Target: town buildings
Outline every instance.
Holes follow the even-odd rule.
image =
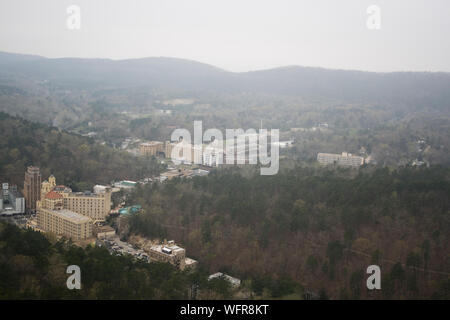
[[[325,165],[332,164],[336,164],[346,166],[351,166],[356,167],[360,166],[364,164],[364,158],[359,156],[356,156],[346,152],[342,152],[342,154],[340,154],[318,153],[317,158],[318,162]]]
[[[95,185],[93,188],[93,190],[95,194],[99,194],[109,192],[107,191],[111,188],[109,186],[99,185]]]
[[[40,199],[44,199],[46,194],[52,190],[56,187],[56,180],[54,176],[52,174],[49,178],[41,183],[40,195]]]
[[[49,179],[43,182],[41,188],[40,193],[42,200],[38,202],[38,206],[48,207],[52,205],[49,203],[50,199],[45,195],[49,195],[53,198],[56,197],[55,193],[61,197],[62,208],[84,215],[91,218],[95,221],[103,221],[110,212],[111,208],[111,188],[109,187],[96,185],[93,189],[97,192],[92,193],[88,191],[82,192],[74,192],[68,187],[61,185],[56,185],[56,180],[52,174]]]
[[[82,214],[91,218],[96,221],[102,221],[106,219],[110,212],[111,208],[111,190],[103,193],[92,193],[87,191],[85,192],[72,192],[68,193],[64,192],[62,193],[63,197],[63,204],[66,209]]]
[[[38,228],[44,231],[66,236],[75,240],[81,240],[93,237],[92,236],[92,221],[90,218],[66,209],[58,209],[54,210],[40,207],[38,210],[37,219],[37,224]]]
[[[196,169],[174,169],[161,173],[160,176],[156,178],[157,181],[162,182],[176,178],[192,178],[198,176],[205,176],[209,174],[209,172],[210,171],[198,168]]]
[[[132,181],[128,180],[123,180],[125,181],[119,181],[114,183],[113,186],[118,191],[121,189],[132,189],[137,186],[137,182]]]
[[[116,235],[115,231],[112,227],[108,226],[94,226],[94,227],[93,231],[96,235],[98,239],[110,239],[115,237]]]
[[[148,156],[156,156],[160,154],[161,153],[165,152],[165,145],[163,142],[157,141],[149,141],[151,142],[141,143],[139,147],[139,148],[141,155]]]
[[[175,164],[196,163],[202,163],[202,155],[203,147],[202,145],[198,146],[183,141],[177,142],[171,142],[167,141],[165,144],[165,149],[164,154],[166,158],[170,158]]]
[[[140,154],[144,156],[160,156],[168,158],[172,158],[172,160],[182,162],[193,162],[196,156],[195,149],[199,150],[202,148],[195,148],[192,144],[188,143],[182,141],[178,143],[167,141],[163,142],[159,141],[151,141],[149,142],[141,143],[139,147]]]
[[[183,270],[186,268],[192,268],[197,265],[197,261],[186,257],[186,250],[176,245],[174,241],[166,241],[162,244],[152,245],[148,251],[149,260],[154,261],[170,263],[181,270]]]
[[[10,215],[21,214],[25,213],[25,200],[21,193],[17,190],[17,186],[11,186],[7,183],[3,183],[2,188],[0,192],[0,215],[5,215],[9,216]]]
[[[190,163],[200,164],[211,167],[216,167],[225,163],[232,164],[244,164],[248,163],[257,164],[257,159],[260,139],[264,138],[264,141],[267,141],[267,134],[262,134],[256,133],[240,134],[235,138],[226,140],[220,139],[215,139],[209,142],[198,145],[183,141],[175,142],[165,141],[167,142],[153,141],[140,144],[140,154],[146,156],[160,156],[171,159],[174,164],[192,164]],[[285,141],[281,143],[271,143],[271,147],[287,147],[292,145],[292,141]],[[230,161],[226,162],[227,156]]]
[[[229,282],[233,287],[239,287],[241,283],[241,280],[237,278],[229,276],[229,275],[221,273],[222,272],[218,272],[214,274],[213,274],[208,277],[208,281],[219,278],[222,278]]]
[[[41,231],[50,232],[77,240],[83,240],[92,237],[92,228],[93,224],[91,218],[64,208],[63,201],[64,197],[59,193],[52,190],[46,194],[42,200],[37,203],[37,226]]]
[[[41,198],[41,179],[40,168],[33,166],[29,166],[25,174],[24,186],[23,193],[25,198],[26,210],[32,212],[36,212],[36,204]]]

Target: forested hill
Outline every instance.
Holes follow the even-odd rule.
[[[196,177],[192,181],[174,180],[162,185],[148,185],[137,189],[130,202],[144,204],[144,213],[131,218],[130,231],[152,237],[174,238],[184,244],[190,255],[212,271],[223,270],[244,278],[253,278],[256,292],[264,292],[267,277],[290,277],[309,290],[317,293],[323,291],[331,298],[414,298],[449,297],[450,273],[449,247],[450,224],[450,169],[443,167],[420,168],[408,167],[392,170],[385,168],[339,169],[299,168],[282,170],[275,176],[249,175],[235,169],[212,172],[206,177]],[[376,293],[365,290],[366,268],[372,264],[380,265],[382,272],[382,290]]]
[[[24,173],[28,165],[39,166],[44,180],[51,174],[54,174],[58,182],[66,184],[78,189],[90,188],[94,184],[110,183],[114,179],[138,179],[144,176],[158,173],[161,168],[157,162],[150,159],[140,159],[128,153],[115,150],[109,147],[97,144],[92,139],[72,134],[41,124],[31,122],[15,117],[10,116],[4,113],[0,113],[0,181],[23,185]]]
[[[93,299],[187,299],[192,298],[189,288],[195,284],[203,296],[209,298],[223,298],[223,294],[228,292],[230,288],[224,287],[225,281],[208,282],[206,274],[199,272],[188,273],[179,271],[168,263],[150,263],[136,261],[130,256],[121,256],[111,255],[106,248],[88,246],[83,248],[74,245],[66,239],[62,238],[56,241],[54,237],[29,229],[24,231],[13,225],[0,221],[0,288],[0,299]],[[80,267],[82,276],[81,281],[81,290],[68,290],[66,284],[68,276],[65,269],[70,265],[76,265]],[[196,298],[201,298],[200,293]]]
[[[206,126],[218,128],[255,128],[260,126],[260,119],[269,128],[279,128],[284,131],[301,127],[310,128],[324,122],[339,130],[366,130],[370,137],[378,135],[378,128],[382,131],[381,143],[396,134],[385,130],[409,127],[403,143],[388,150],[392,156],[409,144],[420,139],[432,140],[432,150],[423,150],[428,153],[445,153],[450,110],[450,73],[405,72],[379,73],[293,66],[250,72],[236,73],[223,70],[210,65],[188,60],[162,57],[123,60],[66,58],[62,59],[51,59],[35,56],[0,53],[0,111],[34,121],[81,133],[95,131],[101,139],[114,143],[131,136],[152,140],[167,139],[174,126],[189,128],[193,120],[203,120]],[[420,126],[438,121],[438,125],[432,124],[424,133]],[[379,141],[370,141],[371,146]],[[170,114],[160,112],[166,109]],[[350,136],[348,131],[343,136]]]
[[[432,105],[450,106],[450,73],[404,72],[380,73],[293,66],[241,73],[229,72],[204,63],[184,59],[159,57],[123,60],[66,58],[62,59],[49,59],[41,57],[0,52],[0,79],[29,79],[40,82],[49,81],[52,86],[60,86],[70,89],[83,88],[88,89],[94,87],[100,88],[141,87],[199,91],[211,90],[220,93],[239,92],[255,92],[299,96],[304,96],[356,101],[389,102],[405,103],[409,102],[423,107]],[[0,83],[5,91],[14,87],[12,84]]]

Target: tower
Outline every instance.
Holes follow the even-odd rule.
[[[44,201],[45,197],[45,195],[56,187],[56,180],[54,176],[52,175],[48,178],[49,179],[42,182],[40,192],[41,192],[40,197],[41,201]]]
[[[40,200],[41,190],[41,179],[40,168],[33,166],[29,166],[25,172],[24,187],[24,193],[26,205],[27,212],[36,211],[36,202]]]
[[[48,179],[48,181],[52,189],[56,186],[56,180],[54,176],[52,174]]]

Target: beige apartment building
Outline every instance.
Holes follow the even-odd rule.
[[[37,215],[37,227],[46,232],[52,232],[58,235],[63,235],[78,241],[92,237],[92,220],[88,217],[72,211],[63,208],[63,196],[55,191],[50,191],[45,196],[45,198],[38,202]]]
[[[40,207],[42,208],[38,208],[37,223],[38,228],[44,231],[66,236],[75,240],[83,240],[92,237],[92,220],[89,218],[80,214],[64,209],[58,209],[54,210]]]
[[[110,213],[111,207],[111,190],[106,192],[97,194],[88,192],[70,193],[63,193],[63,204],[64,208],[92,218],[94,220],[105,220],[106,216]]]
[[[191,162],[198,163],[202,163],[203,150],[204,146],[202,145],[198,146],[182,141],[177,143],[173,142],[165,142],[165,154],[166,158],[171,158],[174,163],[193,163]]]
[[[174,149],[176,154],[173,160],[178,161],[182,161],[193,162],[196,156],[198,159],[196,160],[201,162],[201,153],[203,146],[198,147],[198,148],[189,143],[182,142],[180,143],[176,143],[168,141],[163,142],[159,141],[151,141],[149,142],[141,143],[139,147],[141,155],[146,156],[153,156],[162,155],[167,158],[172,158],[172,152]],[[196,153],[195,150],[199,150],[201,152]]]
[[[60,196],[62,208],[84,215],[95,221],[100,221],[105,220],[106,216],[110,213],[111,207],[111,195],[112,191],[110,187],[97,188],[98,192],[93,193],[91,192],[74,192],[68,187],[61,185],[57,186],[54,176],[50,176],[48,180],[44,181],[41,186],[41,200],[37,205],[47,208],[51,205],[47,196],[49,193],[52,198],[56,198],[55,194],[61,195]]]
[[[318,162],[322,164],[328,165],[329,164],[336,164],[346,166],[351,166],[355,167],[360,166],[364,164],[364,158],[359,156],[355,156],[349,153],[345,152],[341,154],[318,153],[317,158]]]
[[[144,143],[140,144],[139,148],[141,155],[148,156],[155,156],[159,153],[165,152],[165,145],[163,142],[157,141],[151,141]]]

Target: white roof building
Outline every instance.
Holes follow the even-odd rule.
[[[235,287],[239,287],[241,283],[241,280],[237,278],[232,277],[226,274],[220,273],[222,272],[218,272],[213,274],[208,277],[208,281],[218,278],[223,278],[227,281],[231,283],[231,285]]]
[[[342,154],[340,154],[318,153],[317,158],[318,162],[325,165],[330,164],[335,164],[347,166],[353,166],[355,167],[360,166],[364,164],[364,158],[359,156],[356,156],[346,152],[342,152]]]

